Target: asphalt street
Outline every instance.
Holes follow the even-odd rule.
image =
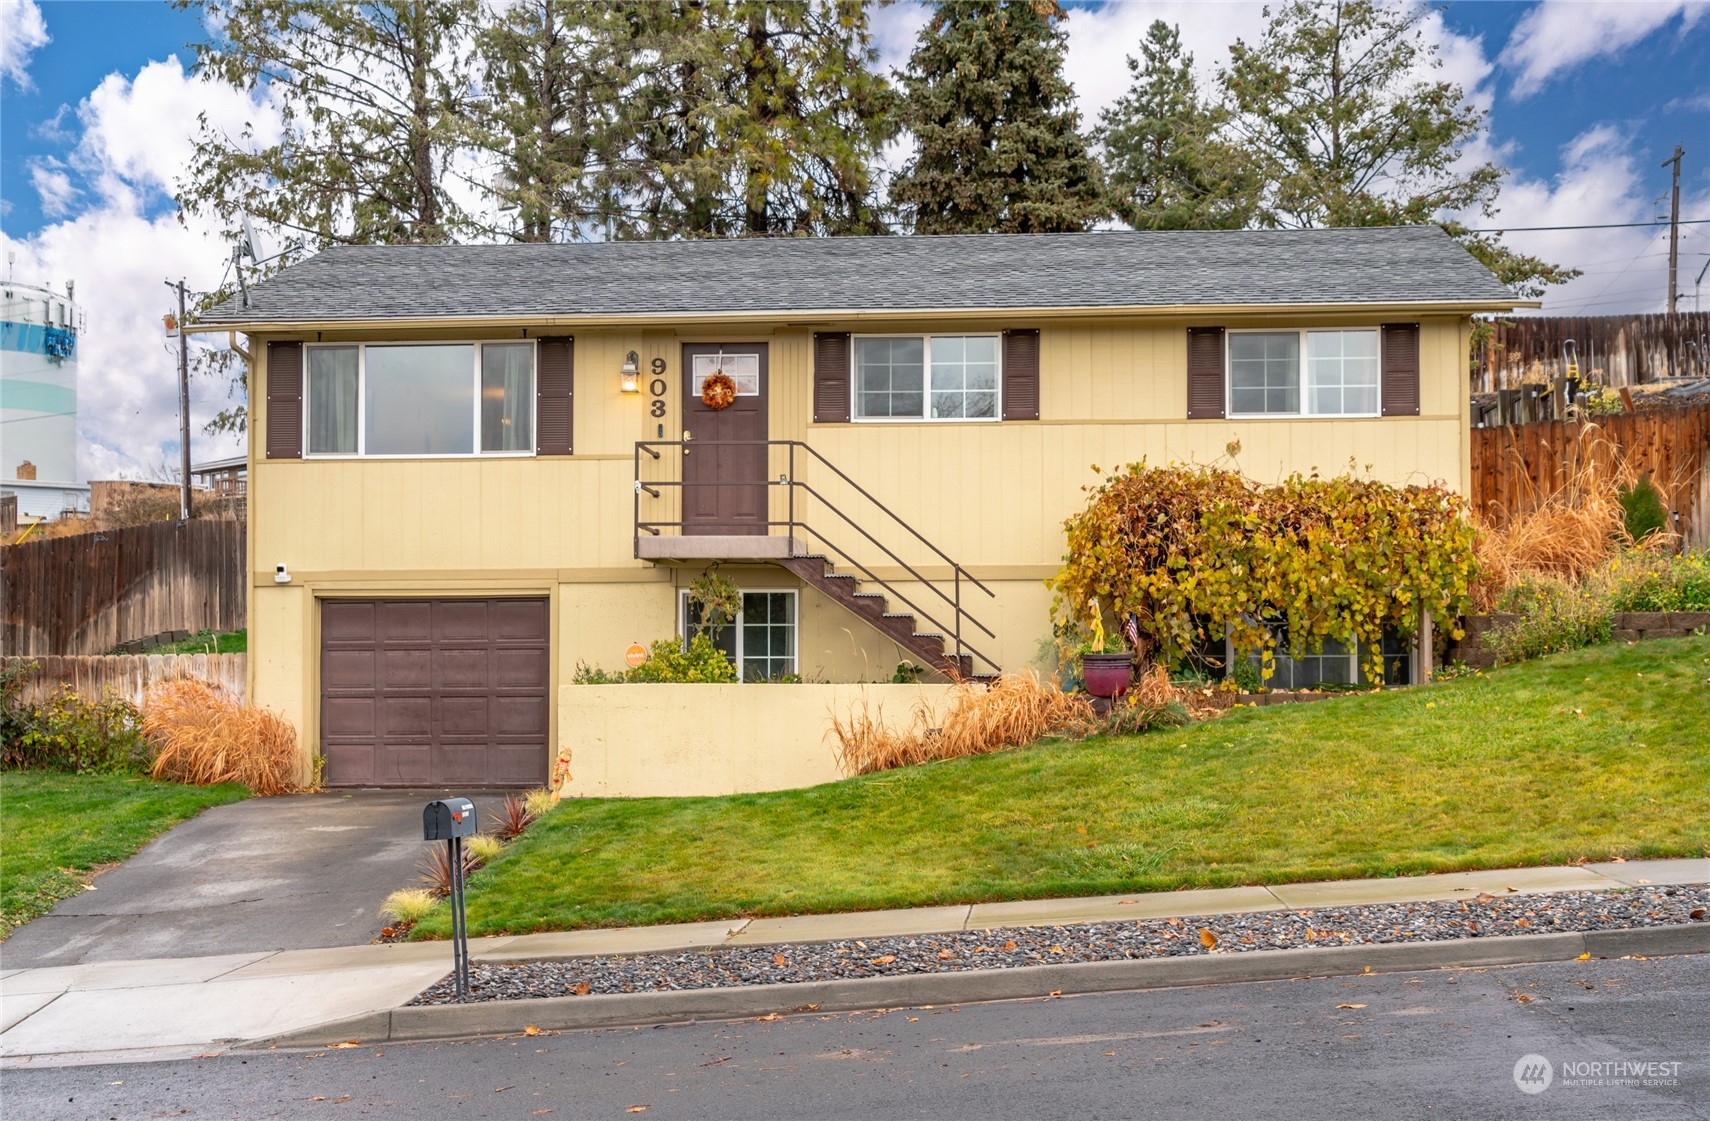
[[[874,1012],[433,1043],[241,1054],[171,1063],[9,1070],[0,1079],[0,1104],[7,1119],[458,1117],[485,1118],[872,1118],[1373,1118],[1710,1118],[1710,957],[1694,956],[1392,974]]]

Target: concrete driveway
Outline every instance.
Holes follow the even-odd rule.
[[[118,961],[364,945],[384,926],[377,908],[392,891],[418,883],[417,863],[432,846],[420,839],[422,806],[444,792],[356,790],[257,799],[213,808],[163,834],[128,861],[98,877],[94,887],[15,931],[0,948],[5,969]],[[492,821],[504,794],[457,791],[475,799],[482,824]]]

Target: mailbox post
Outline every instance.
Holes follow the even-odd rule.
[[[453,930],[454,964],[456,995],[458,1002],[466,1000],[468,989],[468,955],[466,921],[464,902],[464,867],[462,839],[477,833],[477,815],[473,802],[465,797],[451,797],[426,804],[423,817],[424,839],[428,841],[443,840],[447,843]]]

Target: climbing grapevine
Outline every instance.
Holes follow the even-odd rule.
[[[1367,479],[1294,475],[1274,487],[1253,483],[1234,472],[1209,466],[1151,468],[1139,462],[1111,475],[1092,492],[1086,509],[1066,521],[1067,551],[1061,571],[1050,581],[1058,620],[1083,619],[1091,600],[1113,620],[1131,621],[1166,659],[1176,659],[1206,637],[1229,631],[1237,654],[1258,653],[1270,665],[1276,623],[1284,623],[1295,651],[1320,651],[1326,638],[1365,645],[1369,678],[1382,680],[1381,637],[1387,628],[1408,636],[1416,630],[1422,609],[1439,629],[1455,634],[1458,618],[1470,605],[1474,537],[1462,497],[1439,485],[1395,487]]]

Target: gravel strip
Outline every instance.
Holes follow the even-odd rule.
[[[501,964],[472,963],[470,1001],[486,1001],[578,995],[687,990],[1130,959],[1291,948],[1444,941],[1531,934],[1659,927],[1708,921],[1710,885],[1492,896],[1488,892],[1467,900],[1398,903],[1040,927],[1004,927],[956,933],[886,937],[820,943],[711,948],[684,952]],[[450,977],[413,999],[413,1006],[455,1002]]]

